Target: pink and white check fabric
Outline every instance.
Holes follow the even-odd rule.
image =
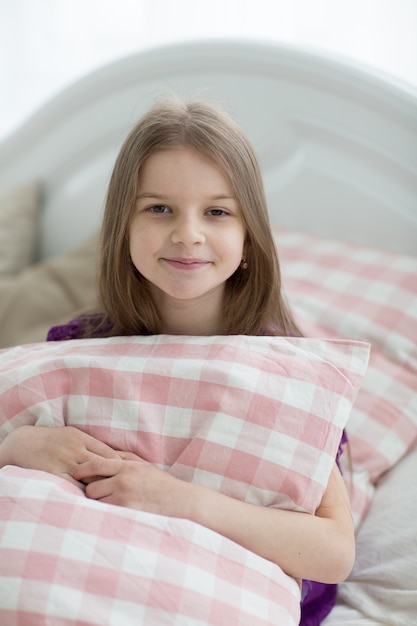
[[[0,435],[19,425],[76,426],[118,450],[131,451],[186,481],[200,484],[236,498],[264,506],[274,506],[314,513],[321,500],[333,466],[340,440],[367,364],[369,347],[363,343],[276,337],[179,337],[159,336],[80,340],[14,348],[0,355],[0,423],[4,423]]]
[[[9,467],[0,470],[0,620],[1,626],[136,626],[140,624],[158,626],[173,624],[192,626],[271,625],[296,626],[299,622],[299,588],[296,581],[284,574],[281,569],[216,533],[189,521],[150,514],[88,500],[77,487],[62,479],[43,472]]]
[[[417,257],[395,254],[316,236],[277,230],[276,237],[281,263],[284,287],[303,332],[309,336],[343,337],[371,343],[371,351],[369,365],[347,425],[353,471],[353,510],[358,523],[364,518],[370,503],[375,484],[379,477],[404,457],[417,441]],[[342,457],[346,464],[344,474],[351,489],[347,454]]]
[[[83,340],[22,346],[0,352],[0,437],[25,423],[55,427],[71,423],[119,449],[133,451],[185,480],[191,480],[235,497],[266,506],[282,506],[312,513],[319,503],[335,459],[341,435],[367,365],[369,346],[360,342],[261,337],[156,337]],[[8,466],[0,471],[0,623],[4,626],[27,624],[79,625],[184,624],[196,626],[229,624],[294,626],[299,623],[300,587],[278,567],[215,533],[192,522],[153,515],[88,500],[81,490],[60,478],[45,473]]]

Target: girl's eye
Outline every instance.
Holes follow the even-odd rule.
[[[207,213],[212,216],[217,217],[225,216],[229,215],[229,213],[223,209],[219,208],[215,208],[208,210],[208,212]]]
[[[165,205],[153,205],[147,209],[148,212],[156,214],[161,214],[169,212],[170,209]]]

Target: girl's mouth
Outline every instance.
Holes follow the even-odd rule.
[[[208,265],[210,262],[206,260],[200,259],[171,258],[164,258],[160,259],[172,267],[178,269],[187,271],[199,269]]]

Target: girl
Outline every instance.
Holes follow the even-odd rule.
[[[142,334],[224,335],[229,334],[268,335],[301,334],[282,296],[278,261],[271,231],[260,172],[254,152],[243,132],[227,115],[210,104],[167,102],[152,108],[136,125],[122,147],[110,181],[102,230],[99,275],[99,309],[49,331],[48,340]],[[259,555],[278,564],[289,575],[322,583],[305,583],[302,623],[318,624],[334,603],[335,585],[350,573],[354,557],[354,531],[345,487],[336,463],[324,496],[315,516],[252,505],[177,479],[131,453],[115,450],[72,427],[57,428],[23,427],[10,434],[0,448],[0,465],[11,464],[49,471],[82,485],[88,497],[106,502],[171,516],[188,518],[222,534]]]

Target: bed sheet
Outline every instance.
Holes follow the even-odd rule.
[[[417,526],[415,521],[417,517],[417,446],[379,481],[371,508],[357,535],[356,560],[353,570],[347,581],[339,585],[339,598],[341,604],[380,624],[388,626],[415,626],[417,622]],[[343,610],[338,607],[330,616],[324,626],[339,626],[338,616]]]

